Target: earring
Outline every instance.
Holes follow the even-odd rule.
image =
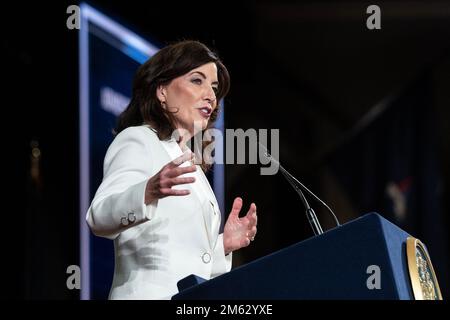
[[[162,108],[165,109],[166,109],[166,103],[167,102],[163,101],[161,103]]]

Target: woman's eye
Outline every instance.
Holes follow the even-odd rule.
[[[195,79],[191,80],[193,82],[191,83],[200,84],[202,83],[202,80],[200,79]]]

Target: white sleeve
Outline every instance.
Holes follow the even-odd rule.
[[[104,162],[104,173],[103,180],[97,191],[86,216],[87,222],[93,233],[113,240],[124,230],[149,220],[154,216],[157,209],[158,200],[149,205],[145,205],[144,200],[146,184],[152,173],[152,156],[148,141],[149,137],[145,132],[143,127],[132,127],[126,129],[116,136],[106,154]]]
[[[227,255],[225,255],[224,247],[223,242],[223,233],[219,234],[213,254],[213,263],[211,276],[212,278],[218,276],[222,274],[230,271],[232,266],[232,252],[231,252]]]

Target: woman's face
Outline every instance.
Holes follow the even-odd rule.
[[[177,128],[188,130],[193,136],[197,133],[196,131],[205,129],[208,123],[211,113],[217,107],[216,94],[218,88],[217,67],[215,63],[211,62],[194,69],[187,73],[174,79],[167,85],[159,87],[157,91],[158,99],[163,102],[163,107],[170,111],[175,118]]]

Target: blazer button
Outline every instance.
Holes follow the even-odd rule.
[[[202,255],[202,259],[205,264],[209,263],[211,260],[211,255],[207,252],[206,252]]]
[[[121,219],[121,223],[123,226],[127,226],[129,223],[129,219],[128,221],[127,217],[122,217]]]
[[[128,220],[130,223],[134,223],[136,221],[136,217],[134,213],[132,212],[128,214]]]

